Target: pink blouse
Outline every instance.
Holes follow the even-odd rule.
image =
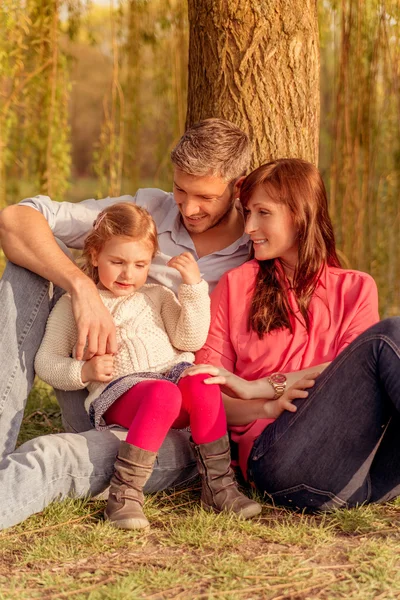
[[[286,329],[274,330],[260,340],[255,332],[248,330],[248,316],[259,265],[255,259],[224,274],[211,296],[211,326],[205,346],[196,354],[196,363],[205,363],[223,367],[245,379],[252,380],[265,377],[274,372],[289,373],[331,361],[359,335],[379,320],[377,288],[373,278],[365,273],[326,266],[322,271],[309,306],[310,328],[308,333],[292,293],[289,290],[289,302],[298,318],[291,317],[293,333]],[[243,473],[247,478],[247,463],[254,441],[274,419],[260,419],[246,425],[230,427],[232,440],[239,444],[239,463]]]

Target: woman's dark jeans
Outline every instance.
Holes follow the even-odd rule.
[[[385,320],[370,328],[350,344],[317,379],[306,400],[296,400],[297,413],[285,411],[275,422],[266,428],[256,441],[249,460],[249,476],[259,490],[269,496],[274,503],[307,510],[325,510],[343,506],[352,507],[358,504],[388,500],[400,494],[400,317]]]

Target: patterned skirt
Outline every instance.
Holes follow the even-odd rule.
[[[184,370],[193,364],[186,362],[180,362],[164,373],[144,372],[140,372],[124,376],[111,382],[95,400],[90,404],[89,411],[89,417],[92,424],[97,430],[105,430],[115,426],[120,426],[117,424],[106,424],[103,417],[105,413],[112,404],[127,391],[142,381],[153,380],[165,380],[177,384]]]

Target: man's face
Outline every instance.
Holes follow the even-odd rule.
[[[232,210],[234,205],[234,187],[233,183],[228,183],[220,177],[210,176],[198,176],[190,175],[175,167],[174,174],[174,186],[173,184],[174,197],[182,217],[183,224],[189,233],[202,233],[222,222],[228,217]]]

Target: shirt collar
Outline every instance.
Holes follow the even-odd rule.
[[[329,267],[325,262],[321,268],[320,273],[318,279],[316,283],[316,288],[321,287],[322,287],[327,290],[327,278],[329,274],[328,271]]]
[[[161,223],[157,227],[158,234],[169,232],[174,243],[194,249],[194,244],[188,232],[182,223],[178,207],[174,204],[165,216]],[[213,254],[224,255],[229,255],[233,254],[241,247],[246,246],[250,246],[250,236],[244,232],[243,235],[227,247],[213,253]]]
[[[180,214],[173,197],[173,194],[171,193],[173,204],[166,213],[162,221],[157,226],[157,230],[159,234],[167,232],[172,232],[172,231],[176,232],[176,221]]]
[[[329,267],[325,262],[321,268],[316,282],[315,289],[322,287],[327,290],[327,279],[329,275]],[[287,289],[291,289],[289,281],[286,276],[279,260],[275,259],[275,265],[278,275],[279,279],[284,283]]]

